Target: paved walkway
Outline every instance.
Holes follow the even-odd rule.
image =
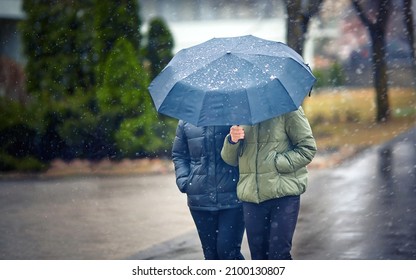
[[[186,205],[186,198],[179,193],[175,185],[173,173],[168,175],[106,177],[88,176],[48,179],[0,180],[0,259],[124,259],[155,244],[159,244],[193,230],[193,224]]]
[[[173,173],[164,175],[120,177],[87,176],[52,179],[0,180],[0,259],[202,259],[202,253],[197,235],[186,204],[186,198],[176,189]],[[416,127],[385,145],[365,151],[334,169],[310,170],[310,185],[306,193],[302,196],[300,216],[294,239],[293,255],[295,259],[416,259]],[[243,254],[250,259],[246,239],[243,246]]]

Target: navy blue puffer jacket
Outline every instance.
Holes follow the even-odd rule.
[[[175,168],[176,180],[177,185],[180,191],[187,194],[189,208],[193,210],[203,210],[212,211],[237,207],[241,207],[241,203],[238,199],[236,193],[236,188],[238,180],[238,169],[227,164],[223,161],[220,154],[224,141],[225,136],[229,133],[230,126],[221,126],[197,127],[189,123],[183,121],[179,121],[172,150],[172,157]]]

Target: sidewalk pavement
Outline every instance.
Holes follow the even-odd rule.
[[[292,254],[294,259],[323,260],[381,259],[394,260],[407,259],[416,260],[416,127],[382,145],[366,150],[335,168],[319,170],[310,170],[310,182],[307,192],[302,195],[300,216],[294,238]],[[158,259],[162,260],[177,259],[203,259],[202,253],[197,235],[194,229],[178,237],[150,247],[130,256],[129,259]],[[247,259],[251,259],[245,238],[242,251]]]

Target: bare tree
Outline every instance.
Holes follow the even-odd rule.
[[[287,33],[286,37],[287,44],[301,55],[303,55],[306,34],[308,30],[310,19],[317,14],[318,14],[323,0],[285,0],[288,18],[287,19]]]
[[[392,5],[392,0],[385,0],[371,1],[371,6],[362,4],[363,1],[355,0],[351,0],[354,8],[362,22],[368,29],[372,45],[372,67],[374,78],[374,85],[376,92],[376,121],[379,123],[388,121],[391,116],[391,112],[389,104],[388,91],[388,82],[386,56],[386,34],[388,19]],[[367,15],[365,10],[364,5],[367,9]]]
[[[404,22],[406,30],[406,36],[408,40],[411,52],[411,56],[413,61],[413,70],[416,76],[416,54],[415,41],[414,34],[413,19],[412,4],[412,0],[404,0],[404,11],[403,9],[404,17]]]

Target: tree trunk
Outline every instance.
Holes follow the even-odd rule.
[[[323,0],[285,0],[285,2],[287,13],[287,32],[286,37],[287,45],[294,49],[298,53],[303,56],[305,42],[306,40],[306,34],[308,31],[309,22],[312,17],[319,13]]]
[[[413,61],[413,70],[415,78],[416,76],[416,50],[414,34],[413,19],[412,4],[412,0],[404,0],[404,12],[403,10],[404,18],[404,23],[406,31],[406,37],[407,37],[411,52],[411,56]],[[416,81],[413,81],[413,85],[416,86]]]
[[[294,49],[298,53],[302,56],[303,54],[303,49],[305,38],[305,34],[303,24],[303,16],[301,12],[302,9],[301,4],[301,0],[289,0],[286,5],[288,18],[287,21],[287,33],[286,35],[287,45]]]
[[[371,17],[366,16],[364,10],[358,0],[351,0],[354,7],[359,17],[365,26],[368,28],[372,43],[372,70],[374,77],[374,87],[376,91],[376,121],[379,123],[389,121],[391,116],[388,94],[388,81],[386,60],[385,35],[387,28],[388,17],[390,16],[391,0],[379,0],[378,5],[378,9],[375,10],[376,14],[376,18],[369,19]]]
[[[390,118],[390,111],[388,93],[388,80],[385,47],[385,35],[384,31],[379,28],[378,29],[376,25],[373,30],[370,32],[372,40],[372,64],[374,76],[374,85],[376,92],[376,106],[377,110],[376,115],[376,121],[380,123],[381,122],[387,122]]]

